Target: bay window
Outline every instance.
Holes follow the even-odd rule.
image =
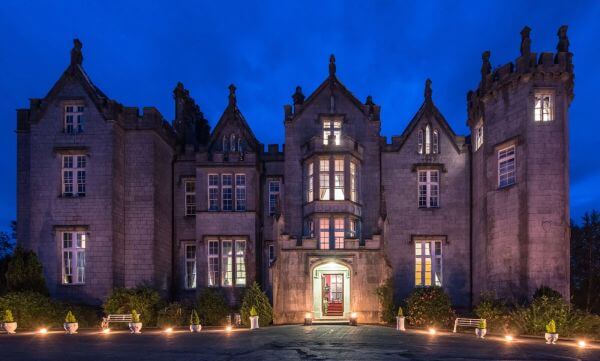
[[[335,159],[334,162],[334,200],[344,200],[344,159]]]
[[[320,159],[320,171],[319,175],[320,183],[320,200],[330,200],[330,187],[329,168],[330,170],[329,163],[329,159]]]

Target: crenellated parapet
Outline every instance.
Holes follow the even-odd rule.
[[[548,52],[536,53],[531,52],[531,40],[529,36],[531,29],[525,26],[521,32],[520,56],[514,61],[500,66],[492,70],[490,59],[491,51],[485,51],[482,55],[481,78],[478,88],[467,93],[468,126],[473,126],[481,117],[483,113],[484,101],[489,97],[493,97],[503,90],[520,83],[535,81],[546,82],[554,80],[565,83],[565,89],[570,102],[574,96],[574,67],[572,61],[573,54],[569,50],[569,41],[567,35],[567,25],[562,25],[558,31],[557,53]]]

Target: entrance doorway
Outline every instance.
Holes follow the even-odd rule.
[[[335,262],[330,262],[316,266],[313,270],[313,314],[316,319],[329,318],[349,318],[350,311],[350,270],[346,265]]]
[[[322,310],[324,316],[343,316],[344,307],[343,306],[343,274],[322,274],[322,292],[323,300],[322,304],[323,312]]]

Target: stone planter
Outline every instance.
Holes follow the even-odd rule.
[[[558,333],[545,333],[545,337],[547,345],[548,344],[555,344],[558,339],[559,336]]]
[[[2,323],[2,328],[9,334],[14,334],[16,329],[17,329],[17,322],[5,322],[7,323]]]
[[[396,319],[397,323],[396,324],[396,329],[399,331],[405,331],[405,317],[401,317],[397,316]]]
[[[251,330],[260,328],[259,327],[259,316],[250,316],[250,328]]]
[[[190,325],[190,331],[194,333],[200,332],[202,328],[200,324],[196,325]]]
[[[136,323],[129,323],[129,328],[131,332],[132,333],[137,334],[141,333],[142,325],[142,323],[140,322]]]
[[[475,331],[476,336],[479,338],[483,339],[485,336],[487,332],[487,329],[476,328]]]
[[[78,327],[78,323],[64,323],[63,326],[67,334],[73,334],[77,333]]]

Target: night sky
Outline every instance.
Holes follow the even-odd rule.
[[[500,1],[493,4],[487,1],[430,3],[425,1],[410,5],[403,1],[261,1],[259,6],[250,2],[200,1],[147,1],[139,4],[123,1],[46,1],[2,1],[0,12],[0,118],[4,125],[0,133],[1,150],[0,165],[4,175],[0,179],[0,229],[7,228],[9,221],[16,218],[16,108],[28,107],[28,98],[43,98],[68,65],[72,39],[76,37],[83,41],[84,67],[94,83],[110,97],[127,106],[156,106],[168,121],[174,118],[172,91],[178,81],[183,81],[213,127],[227,104],[228,85],[233,82],[237,86],[238,104],[259,140],[264,143],[283,143],[283,105],[289,103],[296,85],[301,85],[307,97],[327,76],[329,54],[336,54],[338,78],[362,101],[370,94],[382,108],[382,134],[388,138],[401,133],[421,104],[425,78],[431,78],[435,103],[458,134],[466,134],[466,93],[477,86],[480,76],[481,52],[490,50],[494,68],[519,56],[520,31],[525,24],[531,27],[532,52],[555,51],[558,26],[567,23],[575,70],[575,96],[570,113],[571,163],[571,217],[577,221],[585,211],[600,207],[600,159],[598,153],[600,121],[596,88],[600,85],[600,1],[594,1]]]

